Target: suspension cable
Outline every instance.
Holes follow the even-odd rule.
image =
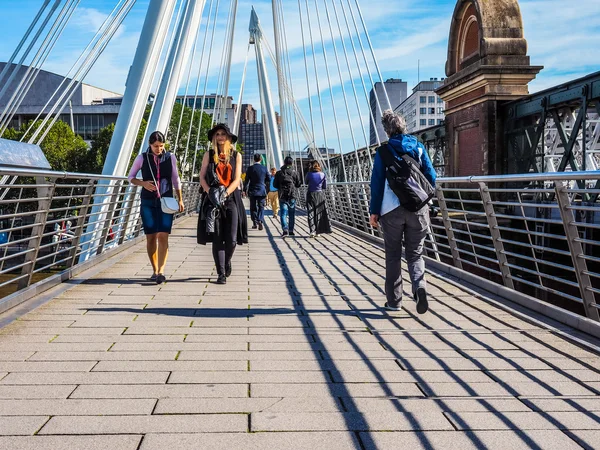
[[[218,76],[218,81],[217,85],[216,96],[214,105],[212,118],[212,122],[211,126],[216,123],[216,115],[217,111],[220,111],[221,105],[221,101],[225,101],[227,99],[222,99],[222,93],[224,89],[223,69],[225,65],[225,61],[227,57],[227,53],[229,49],[230,28],[232,20],[232,16],[233,6],[234,0],[230,1],[230,6],[228,15],[227,22],[225,29],[225,39],[223,47],[226,50],[221,54],[221,59]],[[221,118],[220,117],[221,121],[225,118]]]
[[[80,0],[72,0],[64,5],[57,18],[35,56],[32,62],[27,69],[25,74],[7,104],[5,111],[4,119],[0,124],[0,136],[4,133],[10,122],[32,85],[46,59],[64,30]],[[17,73],[13,72],[6,83],[9,84]]]
[[[286,98],[290,112],[288,115],[295,125],[295,130],[297,146],[297,151],[300,156],[300,166],[303,184],[305,182],[304,167],[302,152],[300,141],[300,134],[298,122],[298,117],[294,114],[292,117],[293,105],[289,98],[294,99],[293,85],[294,85],[291,71],[291,67],[288,48],[287,33],[286,29],[282,24],[286,22],[282,4],[280,8],[281,12],[281,16],[282,32],[286,50],[285,55],[285,68],[287,72],[286,77],[289,81],[289,89],[285,92],[288,94]]]
[[[310,120],[312,135],[313,142],[311,143],[309,141],[309,150],[311,144],[312,144],[314,153],[319,153],[316,147],[315,136],[315,131],[313,114],[312,99],[309,80],[308,67],[305,38],[302,11],[301,4],[300,0],[298,0],[298,6],[300,18],[301,31],[303,52],[304,57],[307,92],[309,107],[310,116]]]
[[[19,43],[11,56],[8,60],[4,68],[0,74],[0,82],[1,82],[11,66],[27,40],[37,24],[41,18],[41,17],[48,6],[51,0],[44,0],[44,2]],[[2,96],[0,93],[0,97]]]
[[[325,147],[327,160],[327,170],[330,174],[329,154],[328,149],[328,143],[323,108],[323,104],[321,95],[319,77],[317,65],[316,54],[314,43],[310,13],[307,0],[305,4],[307,17],[311,49],[315,75],[316,86],[318,102],[319,102],[319,108],[323,132],[323,136]]]
[[[374,50],[366,24],[358,0],[355,0],[356,7],[358,11],[359,15],[368,43],[375,66],[382,85],[386,100],[387,101],[388,109],[392,109],[389,97],[387,91],[380,69]]]
[[[340,0],[340,4],[348,31],[353,52],[358,69],[359,75],[365,96],[366,103],[370,106],[370,101],[361,66],[355,46],[346,12],[344,8],[341,0]],[[377,129],[377,125],[371,107],[368,108],[371,120],[374,125],[375,134],[377,145],[380,147],[381,143]],[[367,151],[369,162],[372,168],[373,163],[370,151]],[[366,126],[362,120],[362,116],[359,115],[364,130]],[[372,87],[375,94],[376,100],[378,102],[375,86]],[[366,148],[369,149],[370,145],[370,139],[366,143]],[[358,103],[358,97],[357,99],[357,105]]]
[[[179,147],[179,141],[182,123],[187,99],[187,95],[189,88],[192,70],[195,62],[196,52],[198,41],[200,34],[201,26],[198,26],[192,50],[192,55],[187,73],[187,76],[184,94],[182,101],[182,106],[180,114],[174,147],[173,153],[176,153]],[[184,156],[184,159],[181,165],[184,165],[186,160]],[[187,157],[187,151],[186,154]]]
[[[319,28],[322,47],[324,61],[327,75],[330,97],[331,97],[332,107],[339,148],[340,154],[343,154],[341,136],[336,107],[330,72],[329,67],[329,63],[326,50],[325,42],[321,20],[317,0],[314,0],[315,6],[317,13],[318,28]],[[344,168],[344,181],[348,181],[345,172],[345,166]],[[330,163],[328,158],[328,160],[328,166]],[[342,157],[342,165],[343,163],[343,159]]]
[[[373,91],[376,103],[380,116],[384,115],[383,114],[383,109],[381,105],[380,96],[375,88],[375,81],[369,68],[369,63],[364,47],[362,40],[360,31],[357,24],[355,15],[350,0],[346,0],[347,2],[350,13],[359,44],[363,58],[364,62],[371,86],[373,86]],[[346,18],[346,10],[342,5],[342,9]],[[387,93],[387,88],[385,87],[385,83],[383,83],[383,87]],[[375,127],[377,126],[373,117],[372,119]],[[373,116],[372,110],[370,115]]]
[[[42,24],[39,28],[32,40],[14,68],[12,68],[11,72],[8,79],[0,90],[0,99],[4,95],[6,91],[16,76],[19,70],[22,66],[27,57],[35,45],[40,36],[57,9],[60,4],[62,0],[56,0]],[[3,71],[3,77],[8,70],[7,67],[10,67],[7,65]],[[0,115],[0,119],[4,116],[4,112]],[[59,20],[57,18],[55,21]]]
[[[202,69],[207,40],[211,24],[211,18],[213,9],[214,1],[211,0],[206,20],[206,27],[204,35],[202,49],[198,67],[194,97],[189,129],[188,128],[187,141],[185,146],[184,163],[187,162],[187,157],[189,149],[194,121],[194,117],[196,112]],[[200,132],[200,125],[197,129],[197,136]],[[192,171],[192,178],[194,171],[194,165]],[[194,164],[195,166],[195,159]]]
[[[220,0],[217,1],[213,23],[213,28],[211,34],[211,38],[209,46],[209,51],[206,68],[204,88],[203,89],[203,96],[201,102],[201,110],[198,123],[198,130],[196,138],[195,149],[195,154],[193,167],[195,168],[196,162],[196,158],[198,151],[200,135],[202,120],[205,108],[206,94],[207,90],[210,66],[211,65],[214,42],[215,33],[220,3]],[[208,31],[208,25],[207,28]],[[216,97],[215,100],[216,103]],[[212,128],[212,122],[211,125]],[[189,147],[189,141],[188,144]],[[193,172],[192,175],[193,178]]]
[[[251,45],[248,44],[245,60],[240,89],[238,101],[238,108],[235,114],[234,119],[234,123],[233,134],[238,135],[239,133],[239,125],[241,118],[241,109],[245,84],[248,63]]]
[[[361,165],[357,151],[358,147],[352,124],[352,121],[345,86],[345,82],[343,77],[335,38],[331,21],[331,17],[326,0],[324,2],[327,19],[331,36],[334,53],[342,92],[343,96],[346,113],[348,120],[351,137],[353,144],[353,148],[356,159],[357,165]],[[362,174],[359,174],[359,181],[363,182]]]
[[[70,80],[68,84],[54,104],[52,108],[44,118],[40,125],[29,139],[27,143],[34,143],[48,122],[55,113],[57,118],[62,112],[68,102],[72,97],[103,51],[106,47],[133,6],[136,0],[125,0],[124,4],[120,6],[121,0],[120,0],[111,13],[107,18],[79,58],[69,71],[58,87],[44,106],[36,118],[31,124],[21,140],[22,141],[35,125],[55,97],[60,92],[63,85],[68,79],[70,73],[75,69],[90,47],[94,44],[87,56],[81,65]],[[64,103],[57,113],[56,111],[58,106],[64,99]],[[52,127],[56,121],[56,117],[48,128],[48,130]],[[38,144],[43,141],[43,136],[38,142]],[[101,37],[94,43],[94,42],[99,35]],[[118,7],[117,15],[114,14]]]
[[[232,13],[231,11],[232,18],[231,23],[231,27],[228,33],[228,47],[226,51],[227,56],[225,68],[226,66],[225,76],[223,81],[224,85],[224,89],[222,111],[222,117],[224,121],[227,107],[227,99],[229,91],[229,86],[231,73],[231,69],[233,50],[233,46],[235,35],[235,29],[237,14],[238,0],[233,0],[232,5]]]
[[[160,70],[155,73],[152,79],[150,92],[154,91],[157,92],[160,86],[162,80],[166,72],[166,59],[168,58],[169,50],[176,43],[178,24],[182,17],[183,11],[184,0],[182,0],[179,4],[174,20],[172,16],[166,31],[166,37],[163,42],[160,50],[160,54],[166,53],[164,54],[165,59]],[[144,137],[141,143],[138,154],[142,154],[146,148],[147,142],[147,138],[152,131],[148,129],[148,124],[147,122]],[[150,105],[149,120],[153,116],[156,104],[156,96]],[[165,130],[165,135],[167,134],[168,130]],[[167,20],[167,17],[162,20]]]
[[[350,81],[355,102],[356,110],[358,113],[360,110],[360,103],[358,99],[358,94],[356,89],[354,77],[349,58],[344,36],[339,18],[338,12],[335,0],[332,0],[333,9],[340,36],[341,42],[342,47],[345,59],[346,65],[348,69]],[[358,116],[361,127],[361,129],[367,148],[370,144],[370,140],[367,136],[363,119],[361,114],[359,112]],[[351,41],[353,36],[349,36]]]

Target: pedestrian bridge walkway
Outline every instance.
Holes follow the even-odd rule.
[[[308,240],[305,219],[300,218],[297,238],[281,239],[278,222],[268,217],[265,232],[251,230],[249,245],[239,247],[234,258],[234,271],[226,286],[217,285],[210,247],[195,245],[196,217],[181,220],[172,235],[166,285],[158,286],[146,280],[151,271],[142,242],[46,293],[39,306],[0,330],[0,448],[7,449],[307,449],[492,448],[554,449],[597,448],[600,437],[600,363],[598,341],[482,291],[462,285],[441,274],[429,273],[430,312],[417,316],[413,301],[405,301],[403,312],[388,313],[381,310],[384,260],[381,248],[337,229],[333,235]]]

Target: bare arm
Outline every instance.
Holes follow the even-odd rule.
[[[210,190],[210,186],[208,184],[206,180],[206,175],[209,161],[209,154],[210,153],[206,152],[203,157],[202,162],[200,173],[199,178],[200,176],[200,182],[202,187],[205,192],[207,192]]]
[[[238,152],[236,156],[236,169],[235,178],[227,189],[227,195],[230,195],[239,187],[241,180],[242,158],[240,153]]]

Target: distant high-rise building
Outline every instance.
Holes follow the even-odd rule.
[[[371,111],[375,120],[375,128],[370,118],[370,145],[377,145],[377,136],[379,136],[379,140],[383,141],[387,140],[387,136],[381,124],[381,116],[379,108],[376,103],[378,99],[382,110],[389,109],[384,91],[384,85],[380,82],[376,82],[374,87],[370,92],[370,105]],[[402,103],[407,97],[407,82],[397,79],[391,78],[385,81],[385,86],[392,108]]]
[[[251,104],[241,104],[240,120],[240,124],[254,124],[258,122],[256,118],[257,112]]]
[[[412,134],[426,128],[441,124],[445,117],[445,103],[434,91],[443,84],[443,79],[432,78],[428,81],[421,81],[413,89],[413,93],[394,110],[405,118],[407,125],[407,131]]]
[[[264,135],[263,123],[243,123],[240,125],[239,140],[243,147],[242,164],[242,172],[245,172],[249,165],[253,164],[253,157],[256,152],[262,155],[266,155],[266,145]]]

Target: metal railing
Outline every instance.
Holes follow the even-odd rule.
[[[83,258],[101,254],[107,250],[121,245],[139,236],[141,231],[139,187],[130,185],[125,177],[110,177],[100,175],[6,168],[0,166],[0,179],[8,175],[10,181],[0,185],[0,298],[22,289],[50,275],[72,268],[81,262]],[[196,210],[200,199],[199,183],[183,183],[182,188],[186,210],[183,214]],[[103,203],[102,213],[93,213],[93,204]]]
[[[426,255],[442,263],[454,266],[509,288],[599,321],[597,297],[600,293],[600,204],[595,186],[600,178],[600,172],[564,172],[560,173],[454,178],[438,178],[437,185],[431,222],[426,243]],[[359,183],[336,183],[328,186],[327,199],[330,217],[337,222],[377,237],[382,237],[381,230],[370,227],[368,205],[370,197],[369,182]],[[304,194],[300,203],[304,206]]]

